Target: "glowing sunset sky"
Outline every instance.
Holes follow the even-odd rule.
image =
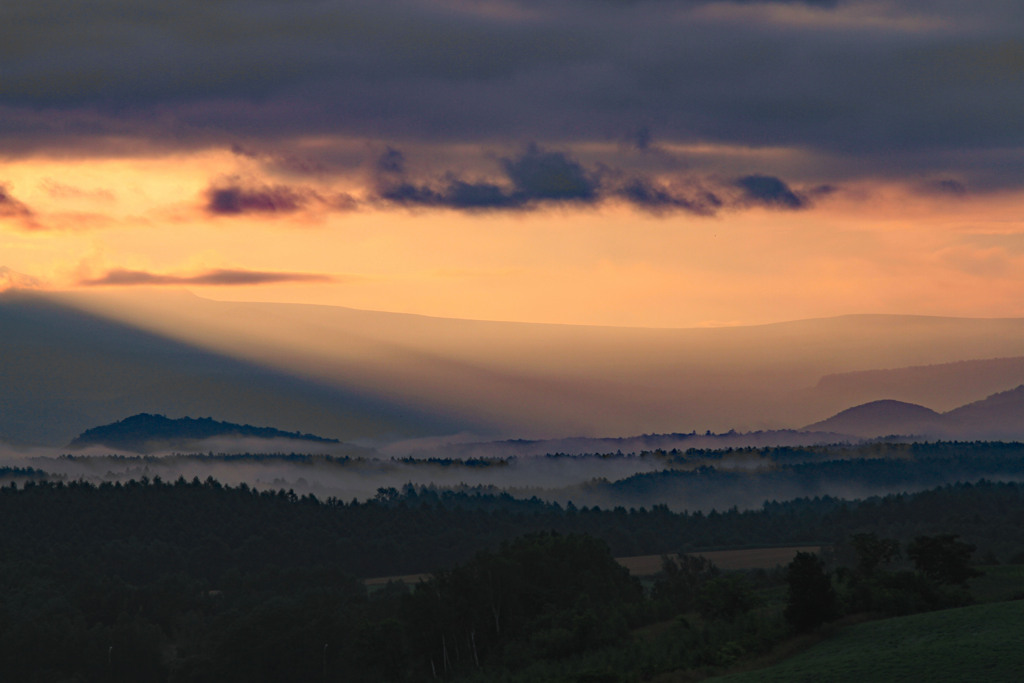
[[[706,0],[181,0],[101,0],[92,4],[41,0],[0,7],[0,286],[49,289],[182,287],[214,299],[316,303],[464,318],[654,326],[754,323],[861,312],[1024,317],[1024,4],[1017,0],[809,0],[800,1]]]

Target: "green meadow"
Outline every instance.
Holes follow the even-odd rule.
[[[791,658],[769,668],[709,679],[719,683],[746,683],[818,681],[865,683],[871,681],[928,681],[932,683],[948,681],[1020,681],[1024,675],[1024,648],[1020,645],[1024,630],[1024,600],[979,605],[862,623],[843,629],[832,637]]]

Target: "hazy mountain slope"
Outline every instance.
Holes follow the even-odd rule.
[[[344,439],[386,434],[410,436],[453,432],[473,425],[445,419],[395,400],[389,402],[367,394],[309,380],[202,349],[82,312],[40,297],[9,293],[0,295],[0,442],[61,446],[85,429],[141,412],[156,412],[172,415],[214,415],[234,422],[273,424],[285,430],[311,432]]]
[[[1024,386],[1018,386],[1014,389],[998,393],[948,412],[942,416],[948,432],[959,435],[963,438],[988,439],[1024,439]]]
[[[787,428],[822,420],[838,409],[800,396],[800,390],[815,386],[823,375],[979,358],[1024,356],[1024,319],[986,320],[893,316],[852,316],[739,328],[689,329],[616,328],[453,320],[323,306],[218,302],[179,292],[149,291],[141,293],[9,294],[0,297],[0,324],[6,333],[0,341],[0,378],[5,388],[0,399],[0,439],[64,443],[85,428],[143,411],[175,415],[212,415],[235,422],[265,424],[349,440],[362,436],[423,436],[467,431],[486,438],[551,438]],[[980,398],[967,385],[956,405]]]
[[[814,387],[800,393],[794,398],[802,402],[816,404],[834,412],[848,406],[857,405],[881,398],[886,398],[913,403],[924,403],[940,411],[950,410],[972,400],[980,399],[1024,382],[1024,357],[958,361],[952,363],[912,366],[892,369],[877,369],[825,375]]]
[[[191,343],[388,400],[402,398],[412,405],[427,406],[491,428],[492,432],[518,437],[611,436],[659,432],[750,430],[797,426],[828,417],[836,409],[793,397],[827,374],[994,357],[1024,356],[1024,319],[994,320],[865,315],[737,328],[695,329],[615,328],[454,320],[322,306],[217,302],[186,295],[162,292],[141,297],[122,294],[65,296],[66,301]],[[957,404],[980,398],[966,389]]]
[[[830,432],[867,438],[891,435],[919,435],[934,434],[943,431],[943,422],[940,414],[928,408],[918,405],[894,400],[879,400],[844,410],[827,419],[807,426],[805,430],[815,432]]]
[[[1014,389],[994,394],[982,400],[970,403],[941,414],[919,405],[893,400],[880,400],[846,409],[827,419],[807,426],[804,430],[830,432],[865,438],[893,435],[919,435],[934,438],[965,440],[1024,440],[1024,384]]]

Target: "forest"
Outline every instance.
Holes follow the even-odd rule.
[[[972,563],[1024,562],[1024,485],[984,481],[853,501],[824,497],[768,502],[755,510],[673,512],[663,505],[641,508],[578,507],[498,494],[414,487],[382,488],[372,500],[349,502],[186,478],[95,484],[29,478],[0,488],[0,649],[10,680],[29,681],[343,681],[498,680],[611,681],[649,680],[671,671],[699,668],[709,671],[764,652],[791,635],[852,612],[908,613],[968,603]],[[720,571],[706,560],[679,552],[772,545],[820,545],[829,549],[821,556],[801,552],[788,568],[741,573]],[[640,554],[665,554],[661,573],[641,582],[612,558]],[[430,574],[414,586],[394,582],[369,590],[362,579],[416,572]]]

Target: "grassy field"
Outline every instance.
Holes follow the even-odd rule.
[[[1021,635],[1024,631],[1024,600],[980,605],[863,623],[844,629],[831,638],[795,656],[769,668],[710,679],[718,683],[746,683],[812,681],[864,683],[868,681],[927,681],[932,682],[975,681],[1021,681],[1024,677],[1024,649],[1021,645]]]
[[[983,575],[970,580],[970,589],[972,594],[977,602],[994,602],[1021,599],[1024,595],[1024,565],[989,565],[978,568],[983,571]]]

